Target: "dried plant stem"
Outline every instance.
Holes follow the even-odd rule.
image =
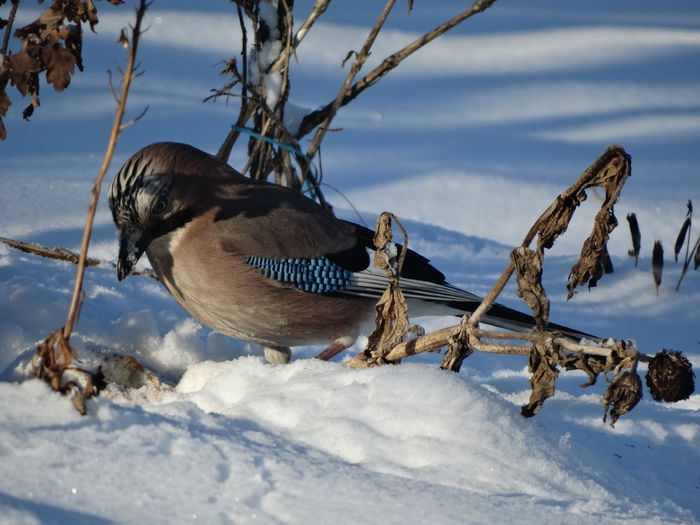
[[[403,60],[436,38],[472,16],[484,11],[493,5],[496,0],[477,0],[466,10],[410,43],[406,46],[383,60],[382,63],[353,85],[348,87],[343,91],[338,104],[338,98],[320,109],[311,113],[304,118],[295,137],[300,138],[306,135],[317,126],[325,121],[330,114],[334,115],[340,106],[345,106],[354,99],[362,92],[399,65]]]
[[[541,341],[543,337],[550,337],[552,343],[559,345],[572,352],[579,352],[589,355],[605,357],[609,357],[613,350],[610,348],[576,343],[566,338],[558,337],[553,333],[522,333],[490,331],[475,327],[468,327],[467,332],[470,343],[477,350],[483,353],[492,353],[529,356],[533,349],[533,343]],[[436,352],[446,345],[448,340],[458,335],[460,331],[460,326],[451,326],[425,335],[419,338],[396,345],[384,358],[388,362],[395,362],[417,354],[429,352]],[[347,366],[357,368],[372,366],[361,354],[345,362]],[[481,340],[488,339],[522,341],[527,344],[513,344],[491,343]],[[648,362],[653,356],[639,353],[639,361]]]
[[[28,243],[11,239],[0,237],[0,242],[24,252],[49,258],[70,262],[74,264],[78,264],[80,255],[74,252],[64,248],[51,248],[45,247],[36,243]],[[106,262],[87,257],[84,263],[87,266],[102,266]]]
[[[305,37],[308,32],[315,22],[326,10],[331,0],[316,0],[310,13],[296,32],[294,36],[293,45],[293,50],[295,50]],[[284,49],[283,53],[288,53],[288,51]]]
[[[395,3],[395,0],[388,0],[372,28],[361,49],[357,54],[354,59],[349,72],[343,84],[335,98],[329,106],[315,134],[307,151],[307,158],[313,158],[328,130],[331,122],[342,104],[355,77],[369,56],[370,50],[375,41]]]
[[[134,75],[138,45],[141,32],[141,24],[148,5],[145,0],[140,0],[136,13],[136,20],[135,25],[132,29],[132,37],[129,43],[127,63],[124,71],[119,102],[116,109],[109,140],[103,161],[94,184],[81,244],[81,248],[73,293],[65,325],[63,329],[63,337],[68,340],[72,331],[79,308],[86,265],[88,249],[102,182],[105,175],[109,168],[117,141],[124,127],[123,121],[129,89]]]
[[[687,272],[690,262],[694,255],[700,252],[700,235],[690,251],[686,250],[686,254],[680,276],[675,289],[676,291],[680,291],[679,290],[681,283]]]
[[[36,243],[31,243],[0,237],[0,242],[24,252],[43,257],[78,264],[80,259],[80,254],[74,252],[65,248],[59,247],[50,248]],[[116,268],[116,262],[87,257],[85,260],[85,266],[103,267]],[[148,268],[143,270],[136,270],[131,273],[134,275],[142,275],[157,279],[155,273]]]
[[[12,30],[13,23],[21,0],[15,0],[12,4],[5,28],[2,45],[0,49],[0,58],[5,59],[9,45],[9,41]]]
[[[465,317],[462,324],[437,331],[395,346],[383,356],[386,362],[395,361],[417,353],[437,350],[455,340],[461,340],[467,352],[470,347],[483,352],[530,355],[536,346],[552,348],[557,345],[573,352],[582,352],[592,355],[609,355],[608,350],[593,346],[579,345],[558,336],[556,332],[540,331],[529,333],[512,333],[484,331],[477,327],[477,323],[493,304],[515,271],[515,265],[512,259],[489,293],[471,315]],[[611,146],[583,172],[579,178],[565,191],[559,195],[531,227],[521,244],[521,248],[527,248],[537,236],[538,250],[551,247],[557,237],[564,232],[578,204],[585,199],[584,189],[597,185],[606,188],[606,196],[592,234],[600,244],[607,239],[604,232],[607,219],[600,219],[612,215],[612,206],[617,199],[623,183],[629,175],[630,158],[620,146]],[[501,340],[506,339],[524,341],[531,344],[519,345],[484,342],[481,338]],[[590,265],[593,255],[583,251],[581,258],[574,267]],[[362,354],[346,364],[350,366],[365,366]]]

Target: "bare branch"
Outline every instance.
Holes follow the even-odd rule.
[[[17,1],[13,2],[8,17],[5,28],[2,45],[0,49],[0,57],[4,61],[7,55],[8,46],[12,28],[14,21],[20,2],[20,0],[15,0]],[[0,86],[1,89],[5,86]]]
[[[476,0],[471,7],[412,42],[400,50],[383,60],[381,64],[352,86],[343,92],[339,105],[333,109],[337,99],[316,111],[309,114],[303,119],[298,131],[295,136],[300,139],[320,124],[325,121],[329,114],[337,112],[338,107],[347,105],[363,91],[372,85],[397,66],[402,61],[416,51],[455,26],[474,15],[482,12],[490,7],[496,0]]]
[[[127,122],[122,124],[120,127],[120,131],[122,131],[128,127],[129,127],[134,124],[143,117],[144,117],[147,112],[150,106],[146,106],[141,113],[132,119]]]
[[[80,255],[70,250],[60,247],[47,247],[35,243],[31,243],[0,237],[0,242],[26,253],[57,260],[66,261],[75,264],[79,264]],[[117,263],[89,257],[85,261],[86,266],[104,267],[115,268]],[[150,277],[157,280],[156,273],[149,269],[135,270],[131,274]]]
[[[131,40],[128,44],[128,56],[120,93],[118,106],[117,106],[109,140],[102,164],[93,187],[91,200],[82,239],[81,248],[72,299],[63,331],[63,336],[67,342],[72,332],[74,323],[78,313],[86,263],[88,248],[103,179],[109,168],[116,144],[120,135],[129,90],[133,77],[140,35],[142,21],[149,4],[144,0],[140,0],[136,13],[136,22],[132,31]]]
[[[360,51],[357,55],[345,80],[335,99],[327,108],[328,108],[324,115],[307,151],[307,158],[313,158],[321,143],[329,127],[332,120],[346,97],[346,94],[353,80],[369,56],[370,50],[385,21],[393,7],[395,0],[388,0],[384,8],[377,19]],[[302,127],[306,119],[305,117],[300,127]],[[297,133],[297,137],[304,136]]]

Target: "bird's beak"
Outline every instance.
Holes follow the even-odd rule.
[[[136,264],[144,252],[147,245],[145,241],[145,237],[140,231],[134,230],[124,230],[120,232],[120,246],[117,264],[117,276],[119,281],[121,281],[132,273]]]

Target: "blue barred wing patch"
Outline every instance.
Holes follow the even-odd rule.
[[[335,264],[325,257],[320,257],[311,259],[299,258],[275,259],[265,257],[249,256],[244,260],[262,273],[265,277],[290,284],[302,291],[314,293],[330,293],[340,291],[352,285],[352,272],[345,269]]]

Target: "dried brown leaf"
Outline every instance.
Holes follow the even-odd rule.
[[[528,248],[521,246],[511,252],[510,257],[515,266],[516,276],[518,287],[517,295],[523,299],[532,311],[536,323],[536,327],[540,330],[545,330],[548,322],[550,303],[541,282],[542,275],[543,251],[533,251]]]
[[[610,367],[605,357],[586,354],[582,352],[576,352],[578,353],[566,355],[562,363],[566,370],[580,370],[587,374],[589,380],[585,383],[579,385],[585,388],[593,385],[596,383],[598,375],[610,371]]]
[[[85,0],[84,6],[81,16],[82,20],[89,22],[91,30],[94,32],[95,27],[99,22],[97,14],[97,10],[94,4],[93,0]]]
[[[659,293],[659,288],[662,281],[663,269],[664,264],[663,253],[663,249],[661,241],[657,240],[654,244],[653,248],[652,257],[652,273],[655,285],[656,291],[657,297]]]
[[[105,386],[103,377],[100,369],[95,373],[73,366],[73,359],[77,355],[64,336],[61,328],[52,333],[41,343],[37,347],[37,351],[32,360],[33,371],[35,376],[50,385],[52,389],[64,395],[69,395],[74,406],[82,415],[86,414],[85,400],[93,396],[98,395],[100,390]]]
[[[610,232],[618,225],[615,216],[604,207],[597,213],[592,234],[583,243],[579,259],[571,269],[567,286],[569,299],[574,295],[576,287],[588,282],[589,287],[595,287],[603,274],[604,260],[607,250],[606,246]]]
[[[32,24],[42,25],[41,32],[39,35],[42,40],[50,33],[57,28],[63,23],[64,15],[64,11],[55,5],[53,5],[43,10],[38,20]]]
[[[611,146],[588,168],[582,177],[584,181],[584,187],[599,186],[605,189],[604,202],[596,215],[592,232],[583,245],[579,259],[571,270],[567,287],[569,299],[575,294],[575,288],[587,282],[590,287],[594,287],[603,273],[604,261],[607,251],[606,245],[611,232],[618,224],[613,211],[614,205],[625,182],[631,173],[631,157],[619,146]]]
[[[578,206],[588,198],[584,190],[580,192],[566,196],[559,195],[554,203],[539,219],[536,227],[539,233],[538,242],[538,249],[551,248],[558,237],[566,232],[569,223]]]
[[[553,396],[555,392],[555,386],[559,373],[551,353],[544,350],[540,344],[535,344],[529,359],[529,370],[532,374],[530,379],[531,389],[531,394],[528,404],[521,407],[521,413],[523,417],[531,417],[537,414],[541,409],[543,404],[546,399]]]
[[[8,109],[11,104],[9,97],[4,89],[0,89],[0,117],[5,116]]]
[[[42,56],[47,72],[46,76],[47,82],[53,85],[55,90],[60,92],[67,88],[70,83],[76,62],[76,56],[58,42],[51,46],[44,46]]]
[[[633,371],[627,370],[618,375],[610,384],[607,389],[602,402],[605,406],[603,421],[607,422],[608,410],[610,417],[610,425],[613,426],[621,416],[632,410],[638,403],[642,396],[642,384],[639,375]]]
[[[463,316],[459,325],[459,329],[448,338],[447,343],[447,348],[442,362],[440,366],[443,370],[447,370],[459,372],[462,362],[475,351],[467,343],[468,340],[467,323],[468,316]]]
[[[378,217],[374,241],[376,249],[374,261],[375,266],[385,271],[389,279],[388,285],[376,306],[375,330],[369,336],[367,346],[364,353],[370,362],[381,361],[391,350],[395,346],[403,341],[405,336],[410,333],[421,334],[422,328],[415,326],[410,326],[408,318],[408,309],[403,294],[400,289],[399,280],[400,271],[407,248],[407,236],[405,230],[396,217],[392,214],[385,212]],[[391,240],[393,235],[391,224],[392,219],[399,225],[404,234],[404,242],[399,253],[397,247]]]
[[[43,69],[43,67],[39,58],[40,50],[39,46],[33,45],[26,45],[17,53],[12,54],[11,58],[10,81],[17,89],[24,96],[33,92],[35,88],[36,80],[32,79]]]
[[[79,24],[72,24],[68,26],[68,34],[65,40],[65,47],[72,53],[75,58],[78,69],[82,72],[84,68],[82,60],[82,26]]]
[[[678,262],[678,255],[682,248],[685,241],[686,236],[691,225],[691,217],[686,217],[677,237],[674,248],[674,258],[675,262]]]
[[[30,104],[22,111],[22,116],[24,120],[29,120],[32,115],[33,115],[34,109],[34,104]]]
[[[630,231],[632,239],[632,244],[633,248],[628,252],[630,256],[635,257],[635,267],[639,266],[638,265],[638,257],[640,252],[641,246],[641,233],[635,212],[627,215],[627,220],[629,224]]]

